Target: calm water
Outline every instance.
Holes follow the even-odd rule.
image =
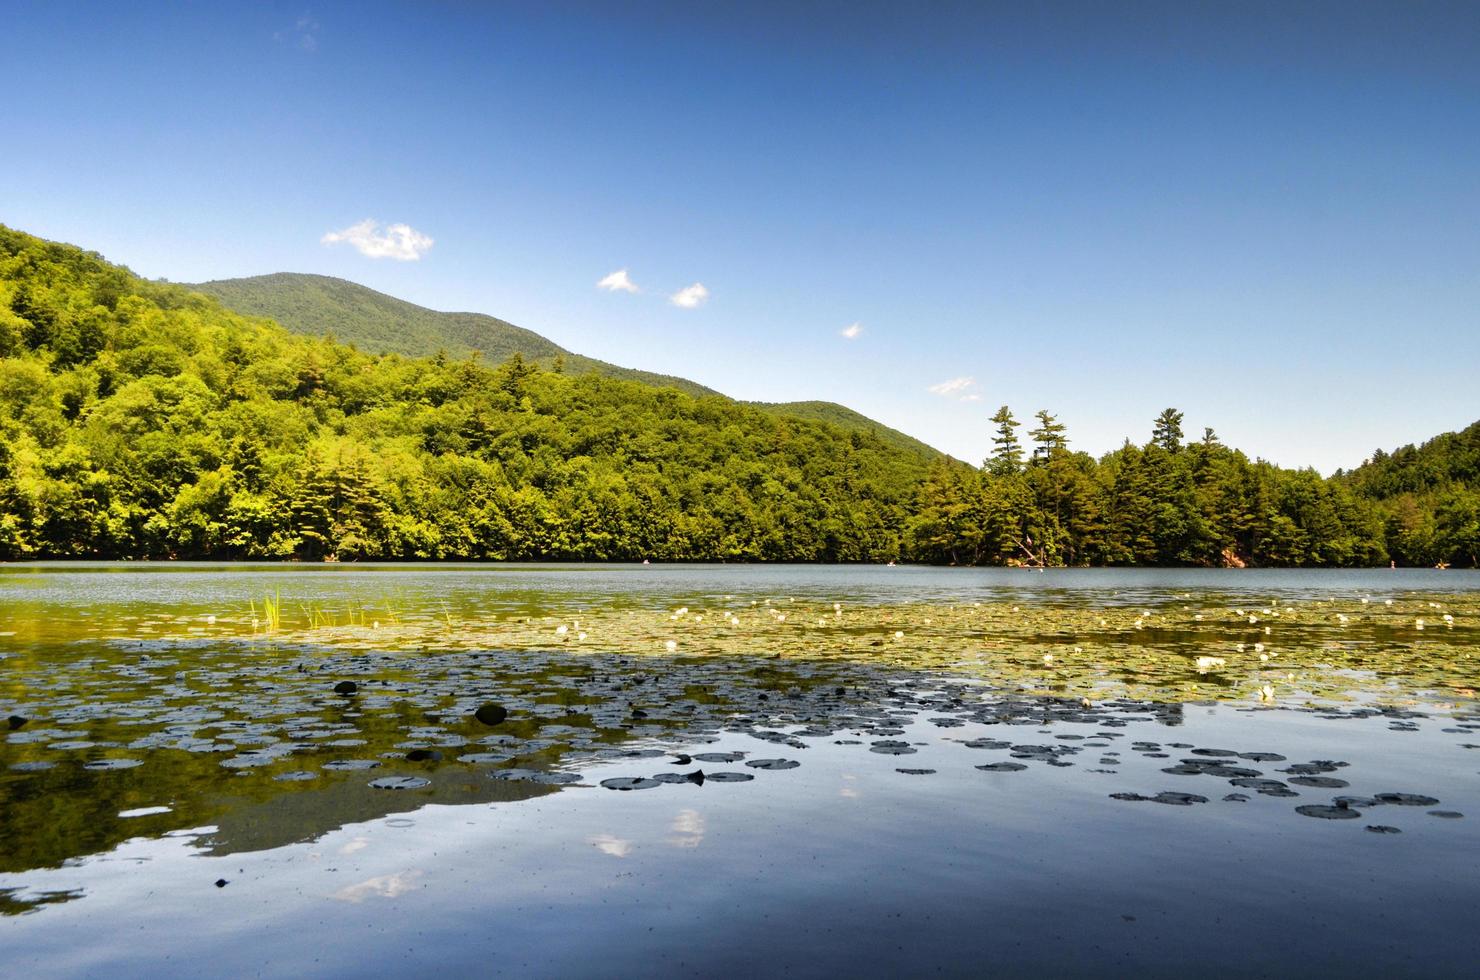
[[[27,975],[422,975],[445,971],[546,976],[682,975],[1179,974],[1193,968],[1235,975],[1470,975],[1480,950],[1473,909],[1480,896],[1480,574],[1455,572],[1050,571],[738,566],[215,566],[170,564],[0,566],[0,862],[0,944],[13,971]]]

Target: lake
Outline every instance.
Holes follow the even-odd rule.
[[[1471,976],[1480,951],[1474,908],[1480,895],[1480,573],[1451,571],[1047,570],[824,566],[40,564],[0,566],[0,940],[10,971],[28,976],[209,975],[833,976],[1142,974]]]

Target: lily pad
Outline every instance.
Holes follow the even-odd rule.
[[[1361,812],[1354,808],[1337,805],[1313,804],[1308,804],[1295,807],[1295,812],[1305,816],[1322,819],[1337,820],[1355,819],[1361,817]]]

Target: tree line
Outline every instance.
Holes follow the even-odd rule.
[[[532,364],[518,355],[494,366],[473,357],[373,355],[329,338],[301,337],[181,287],[144,280],[96,255],[0,227],[0,559],[71,558],[917,561],[951,563],[1283,565],[1476,564],[1480,531],[1475,426],[1445,443],[1401,450],[1331,479],[1250,460],[1212,435],[1185,442],[1179,412],[1162,413],[1146,446],[1126,445],[1098,460],[1070,449],[1064,425],[1040,411],[1024,445],[1006,407],[995,416],[994,453],[981,468],[900,450],[871,433],[817,419],[781,416],[723,398]]]

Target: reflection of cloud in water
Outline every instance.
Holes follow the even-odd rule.
[[[370,840],[366,837],[361,836],[353,839],[342,846],[339,850],[339,854],[344,855],[351,855],[369,846]]]
[[[860,794],[858,790],[852,786],[846,784],[855,782],[857,778],[855,774],[848,774],[846,773],[841,776],[845,783],[839,790],[839,796],[845,798],[854,799],[859,798]]]
[[[704,840],[706,826],[704,817],[695,809],[684,809],[677,814],[670,828],[674,835],[667,840],[672,846],[680,848],[695,848]]]
[[[333,897],[339,900],[358,904],[370,898],[395,898],[411,890],[424,872],[418,869],[409,869],[398,873],[374,877],[353,885],[348,886],[334,893]]]
[[[631,841],[615,837],[608,834],[603,834],[588,838],[588,842],[604,853],[617,858],[623,858],[629,855],[633,846]]]

